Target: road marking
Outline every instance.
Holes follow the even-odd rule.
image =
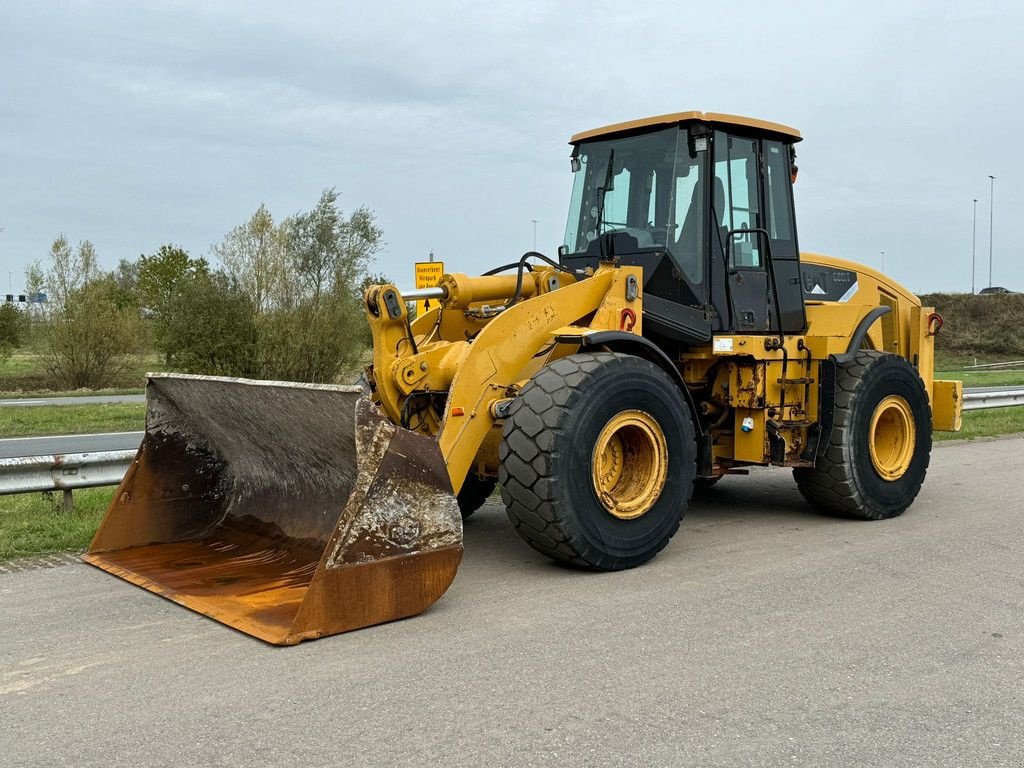
[[[64,438],[82,439],[87,438],[119,437],[138,436],[141,441],[145,431],[131,431],[129,432],[95,433],[54,435],[25,437],[19,438],[3,438],[2,443],[27,443],[33,441],[50,440]]]

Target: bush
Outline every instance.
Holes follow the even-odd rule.
[[[350,374],[358,366],[370,340],[369,330],[359,302],[348,292],[334,291],[316,300],[308,299],[287,310],[277,310],[266,313],[258,319],[259,349],[259,370],[262,377],[273,379],[312,382],[333,382]]]
[[[168,300],[163,325],[163,342],[166,353],[173,358],[177,367],[193,373],[234,376],[253,376],[257,374],[256,358],[256,331],[254,309],[249,297],[240,290],[236,282],[223,273],[201,271],[180,282],[174,296]]]
[[[118,307],[116,301],[117,286],[110,275],[67,290],[63,305],[52,312],[45,327],[44,361],[53,385],[58,389],[99,388],[110,386],[129,370],[137,366],[145,348],[145,329],[137,310],[131,307]]]
[[[171,324],[179,325],[191,315],[191,309],[178,295],[183,291],[196,290],[197,280],[208,275],[209,268],[205,258],[193,259],[185,250],[173,245],[162,245],[154,255],[140,255],[134,270],[134,288],[140,304],[152,320],[153,336],[156,349],[163,354],[165,361],[168,365],[178,364],[175,358],[173,345],[169,340],[168,331]],[[181,316],[175,317],[176,311]]]
[[[311,211],[296,214],[276,224],[267,208],[261,205],[248,222],[232,230],[213,251],[248,298],[255,316],[256,375],[263,378],[331,383],[350,373],[358,364],[370,341],[363,311],[360,290],[366,278],[368,265],[382,244],[382,234],[371,212],[361,207],[345,217],[339,208],[337,192],[328,188]]]
[[[13,303],[5,303],[0,306],[0,362],[6,360],[14,350],[21,346],[23,334],[24,320],[22,314]]]
[[[941,354],[964,356],[994,357],[1024,359],[1024,336],[1019,332],[1024,325],[1024,294],[1006,294],[984,295],[935,293],[920,296],[923,306],[933,306],[943,316],[945,324],[936,338],[936,350]]]

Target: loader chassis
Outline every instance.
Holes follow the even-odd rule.
[[[797,131],[777,124],[729,115],[687,112],[609,126],[572,137],[574,179],[566,237],[556,260],[533,252],[486,275],[444,274],[436,287],[403,293],[393,285],[372,285],[364,295],[374,349],[365,389],[154,374],[148,384],[146,436],[85,558],[94,565],[268,642],[286,644],[413,615],[436,601],[452,581],[462,553],[462,524],[499,484],[508,518],[528,545],[557,561],[593,571],[640,566],[664,548],[678,528],[693,490],[754,465],[790,466],[801,494],[822,513],[877,520],[901,514],[915,499],[927,469],[933,429],[959,430],[962,383],[933,380],[934,338],[942,320],[907,290],[873,269],[839,259],[799,251],[792,188]],[[411,318],[411,299],[430,298],[431,310]]]
[[[624,351],[656,362],[681,383],[696,426],[698,476],[711,479],[749,464],[812,468],[830,436],[836,363],[861,347],[904,357],[918,373],[930,400],[936,399],[932,380],[934,317],[910,292],[870,268],[817,254],[798,254],[792,188],[795,130],[757,121],[682,119],[666,124],[634,125],[574,141],[572,156],[576,170],[565,239],[558,264],[543,264],[519,277],[448,275],[441,280],[444,297],[438,308],[409,324],[404,308],[393,318],[376,308],[389,286],[372,289],[369,297],[375,356],[371,374],[375,399],[402,426],[438,436],[457,492],[466,477],[497,478],[503,409],[544,366],[582,350]],[[958,388],[941,382],[935,429],[958,429]],[[624,275],[640,282],[634,297],[627,294]]]

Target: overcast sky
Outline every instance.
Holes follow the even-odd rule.
[[[9,269],[19,291],[26,263],[44,257],[54,236],[93,240],[106,268],[172,241],[200,256],[264,202],[278,218],[313,205],[323,187],[336,186],[346,210],[363,204],[375,211],[388,243],[376,266],[402,284],[411,283],[412,263],[433,250],[450,271],[479,272],[532,248],[535,218],[539,250],[552,254],[563,236],[571,179],[566,141],[572,133],[612,122],[689,109],[739,113],[789,124],[801,130],[797,211],[801,247],[877,265],[886,251],[886,271],[915,290],[970,290],[972,198],[978,198],[978,288],[988,285],[989,174],[995,174],[994,283],[1023,291],[1024,159],[1024,7],[1018,2],[881,2],[784,4],[735,0],[727,4],[672,2],[361,2],[3,2],[0,8],[0,259],[5,294]]]

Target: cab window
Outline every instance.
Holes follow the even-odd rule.
[[[722,244],[730,247],[731,266],[741,268],[762,268],[761,244],[755,234],[739,234],[732,236],[732,243],[725,243],[729,231],[740,229],[753,229],[761,226],[758,184],[757,141],[733,136],[716,131],[714,141],[715,161],[714,218],[720,230]]]

